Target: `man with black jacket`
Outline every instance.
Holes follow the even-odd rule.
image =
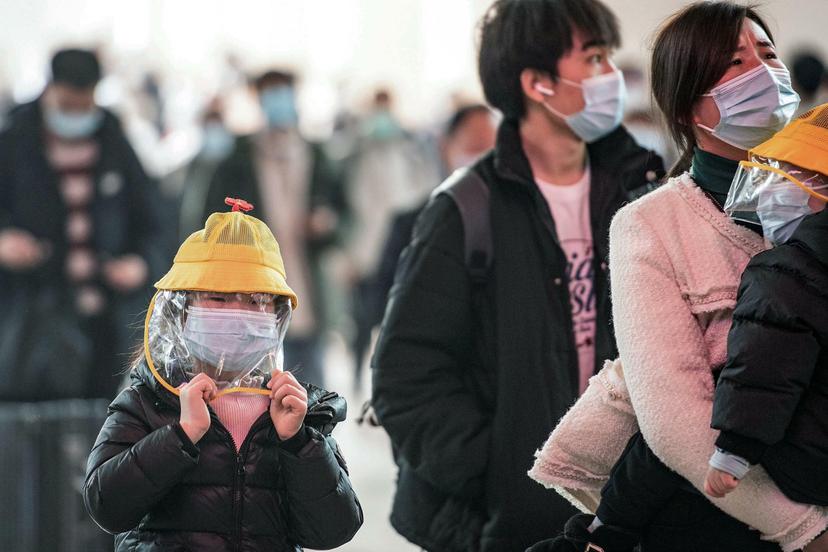
[[[660,158],[639,146],[620,125],[623,103],[623,81],[607,56],[620,40],[615,16],[597,0],[498,0],[484,17],[478,68],[487,100],[504,114],[495,149],[472,167],[488,187],[493,260],[486,278],[471,278],[465,260],[463,223],[456,204],[445,194],[436,195],[420,217],[410,244],[401,257],[374,359],[373,400],[378,417],[390,436],[400,470],[391,522],[411,542],[433,551],[512,551],[557,534],[574,510],[564,500],[526,477],[535,449],[577,397],[602,360],[615,357],[606,269],[609,223],[615,211],[664,173]]]
[[[96,55],[89,50],[65,49],[53,55],[51,81],[38,100],[13,108],[0,135],[0,297],[5,310],[0,326],[0,400],[35,400],[90,397],[112,399],[124,373],[118,356],[132,346],[130,324],[145,306],[151,280],[161,267],[163,251],[159,247],[159,225],[155,187],[144,172],[115,115],[95,103],[94,92],[102,73]],[[62,376],[69,370],[73,375],[71,382]]]

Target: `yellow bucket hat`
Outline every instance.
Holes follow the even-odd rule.
[[[785,127],[771,138],[748,152],[752,156],[773,159],[795,165],[801,168],[828,175],[828,104],[823,104],[803,114]]]
[[[298,298],[286,282],[286,274],[278,243],[267,225],[260,220],[243,212],[253,210],[252,205],[241,199],[226,198],[225,203],[233,207],[231,212],[214,213],[207,219],[204,229],[191,234],[180,247],[174,259],[172,269],[154,285],[159,290],[211,291],[229,293],[265,293],[289,297],[294,311],[298,306]]]

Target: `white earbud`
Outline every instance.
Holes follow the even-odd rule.
[[[546,87],[539,83],[534,84],[534,89],[542,94],[549,96],[554,96],[555,94],[554,90],[551,89]]]

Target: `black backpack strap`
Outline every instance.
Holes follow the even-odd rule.
[[[473,281],[478,284],[484,283],[487,279],[492,262],[493,256],[490,209],[490,192],[488,186],[478,173],[470,168],[464,168],[456,171],[442,184],[433,192],[432,197],[442,194],[448,195],[455,203],[461,216],[464,232],[465,262],[470,275]]]

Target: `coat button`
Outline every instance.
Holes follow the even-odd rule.
[[[556,277],[554,280],[554,284],[557,286],[559,286],[562,284],[562,280],[560,277]]]

